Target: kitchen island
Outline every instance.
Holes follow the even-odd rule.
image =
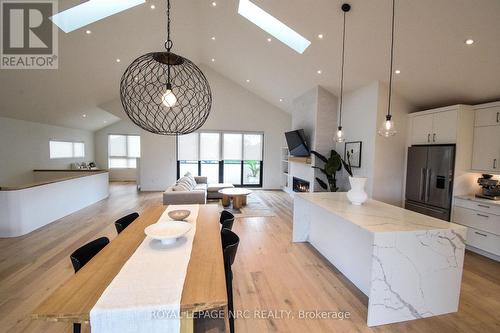
[[[465,247],[466,227],[440,220],[370,199],[361,206],[352,205],[348,200],[345,193],[330,193],[323,192],[298,194],[294,195],[293,242],[308,242],[337,268],[369,298],[367,324],[373,326],[422,318],[458,311],[459,299]]]
[[[108,197],[108,170],[34,170],[34,182],[12,186],[0,186],[0,237],[16,237],[21,236],[63,217]]]

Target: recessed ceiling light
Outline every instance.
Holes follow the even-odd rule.
[[[253,3],[249,0],[240,0],[238,10],[238,14],[244,17],[256,25],[300,54],[304,52],[311,43],[311,42],[283,23]]]
[[[324,35],[323,37],[323,34],[318,34],[318,36],[316,36],[320,39],[323,39]]]
[[[118,57],[116,60],[117,64],[118,63],[121,61]]]
[[[105,121],[104,119],[103,123],[107,123],[106,119]]]
[[[214,1],[210,4],[214,7],[218,6],[216,5],[218,4]]]
[[[85,114],[83,114],[82,117],[85,118],[88,116]]]
[[[271,38],[267,38],[267,41],[270,42],[273,40]]]
[[[401,71],[397,69],[396,71],[395,69],[395,74],[400,74],[401,72]]]
[[[246,82],[249,83],[251,81],[248,79],[246,79]]]
[[[150,7],[151,9],[155,9],[156,8],[154,4],[153,3]]]
[[[211,39],[214,40],[217,38],[214,36],[212,36]]]
[[[215,58],[212,58],[211,61],[214,62],[215,62]]]
[[[90,30],[86,30],[86,34],[88,34],[88,35],[92,33],[92,31]]]
[[[317,70],[317,74],[322,74],[322,71],[321,70]]]
[[[281,102],[283,102],[283,99],[281,98],[278,100]]]
[[[470,45],[474,44],[474,40],[472,39],[469,39],[465,40],[465,42],[466,45]]]
[[[110,16],[146,2],[146,0],[115,0],[111,1],[89,0],[54,15],[48,18],[62,30],[66,33],[68,33],[85,26]]]

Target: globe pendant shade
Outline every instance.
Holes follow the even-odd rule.
[[[212,102],[211,90],[207,79],[200,69],[191,61],[183,57],[167,51],[168,52],[153,52],[142,55],[133,61],[123,74],[120,85],[120,96],[123,107],[128,116],[136,125],[149,132],[164,135],[180,135],[194,132],[204,124],[210,113]]]

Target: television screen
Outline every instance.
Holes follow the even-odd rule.
[[[305,138],[304,129],[287,132],[286,131],[285,135],[290,155],[295,156],[310,156],[310,151],[307,145]]]

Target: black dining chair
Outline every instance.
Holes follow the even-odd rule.
[[[223,252],[226,283],[226,287],[228,300],[228,315],[230,328],[230,332],[234,333],[234,314],[233,297],[232,284],[233,276],[231,267],[235,259],[237,250],[239,243],[240,239],[235,233],[228,229],[221,229],[221,239]]]
[[[75,273],[77,272],[88,262],[109,243],[109,239],[106,237],[101,237],[84,245],[73,252],[70,257]],[[81,333],[81,323],[73,323],[73,333]]]
[[[115,226],[118,234],[119,234],[126,228],[136,219],[139,217],[139,214],[136,212],[129,214],[119,219],[115,222]]]
[[[232,230],[232,228],[234,221],[235,217],[233,214],[226,210],[223,210],[221,213],[220,220],[221,228],[223,229],[227,229]]]

